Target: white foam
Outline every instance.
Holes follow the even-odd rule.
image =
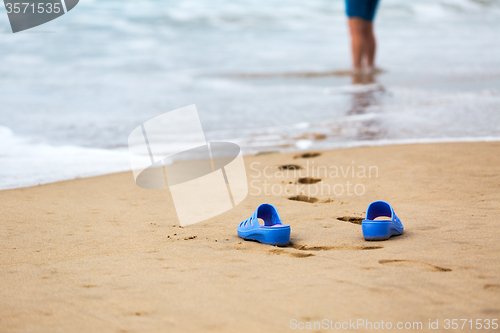
[[[302,139],[301,140],[297,140],[295,144],[297,148],[303,150],[307,149],[313,145],[313,141],[312,140]]]
[[[36,142],[32,139],[16,136],[9,128],[0,126],[0,189],[8,189],[32,186],[65,180],[106,174],[130,170],[130,163],[128,151],[115,151],[103,149],[87,148],[68,145],[58,146]]]

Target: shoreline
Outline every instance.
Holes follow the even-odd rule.
[[[447,138],[435,139],[431,138],[415,139],[387,140],[361,141],[353,142],[344,146],[332,147],[328,147],[324,149],[313,149],[311,150],[322,152],[357,148],[411,145],[429,144],[462,143],[477,143],[500,142],[500,137],[488,136],[486,137],[475,137]],[[9,190],[34,187],[68,181],[116,174],[126,172],[132,172],[131,168],[126,170],[116,171],[88,175],[81,177],[70,178],[18,187],[14,187],[0,188],[0,192]],[[309,151],[311,151],[307,149],[298,150],[272,151],[263,151],[252,154],[243,154],[244,157],[272,154],[296,154]],[[108,150],[111,153],[124,152],[122,151]]]
[[[0,191],[0,241],[2,245],[0,260],[0,330],[11,332],[84,331],[191,332],[288,332],[293,323],[321,322],[324,318],[343,323],[360,318],[373,322],[421,322],[426,330],[429,321],[440,321],[437,331],[448,332],[443,325],[444,319],[491,319],[500,317],[499,221],[500,217],[500,177],[498,173],[500,142],[481,142],[365,147],[325,151],[309,158],[295,157],[297,153],[244,156],[249,183],[255,180],[263,193],[250,193],[244,201],[231,210],[200,223],[180,228],[169,190],[147,190],[135,186],[132,171],[23,188]],[[291,246],[275,247],[242,240],[236,235],[236,226],[265,201],[277,207],[284,223],[292,226]],[[403,235],[380,242],[364,242],[359,223],[369,203],[376,200],[384,200],[390,203],[405,227]],[[312,195],[317,201],[291,200],[288,194],[264,194],[264,181],[272,188],[302,188],[305,196],[316,189],[331,187],[347,181],[365,186],[364,195],[335,194],[322,192]],[[278,166],[293,164],[306,168],[336,166],[377,166],[379,173],[364,177],[356,173],[321,176],[280,171]],[[297,184],[300,178],[322,178],[314,184]]]

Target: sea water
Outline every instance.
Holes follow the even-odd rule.
[[[22,187],[63,180],[129,170],[127,140],[129,133],[143,122],[163,113],[196,103],[207,140],[238,142],[245,155],[268,151],[293,151],[418,142],[500,141],[500,2],[493,0],[381,0],[375,23],[378,44],[377,65],[385,71],[377,76],[372,84],[362,87],[352,85],[352,78],[346,74],[351,65],[348,33],[343,1],[325,0],[188,0],[184,1],[146,0],[82,0],[71,12],[49,23],[12,35],[4,7],[0,8],[0,189]],[[185,144],[170,137],[166,150]]]

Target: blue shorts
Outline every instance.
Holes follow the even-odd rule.
[[[346,8],[346,13],[349,18],[356,17],[361,18],[367,21],[373,21],[378,6],[379,0],[345,0]]]

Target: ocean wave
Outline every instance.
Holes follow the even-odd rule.
[[[59,181],[100,175],[130,170],[130,161],[127,151],[117,151],[102,149],[89,148],[67,145],[57,146],[46,143],[42,143],[29,137],[21,137],[14,134],[12,130],[4,126],[0,126],[0,189],[7,189],[32,186]]]
[[[216,0],[208,2],[200,0],[174,1],[143,0],[139,3],[130,1],[105,1],[98,3],[102,11],[95,17],[91,18],[87,17],[87,24],[92,22],[104,28],[103,22],[108,22],[111,26],[119,30],[131,32],[137,32],[146,26],[158,28],[163,26],[177,28],[204,28],[208,27],[236,29],[283,27],[293,29],[300,29],[312,26],[322,26],[331,23],[333,18],[344,17],[344,1],[316,0],[303,1],[295,0]],[[379,13],[382,18],[398,18],[405,19],[412,17],[427,20],[460,17],[467,15],[480,15],[497,18],[500,14],[500,4],[493,0],[422,0],[418,1],[396,0],[383,0],[380,6]],[[95,13],[96,1],[86,1],[79,4],[78,10]],[[102,17],[108,18],[103,21]]]

